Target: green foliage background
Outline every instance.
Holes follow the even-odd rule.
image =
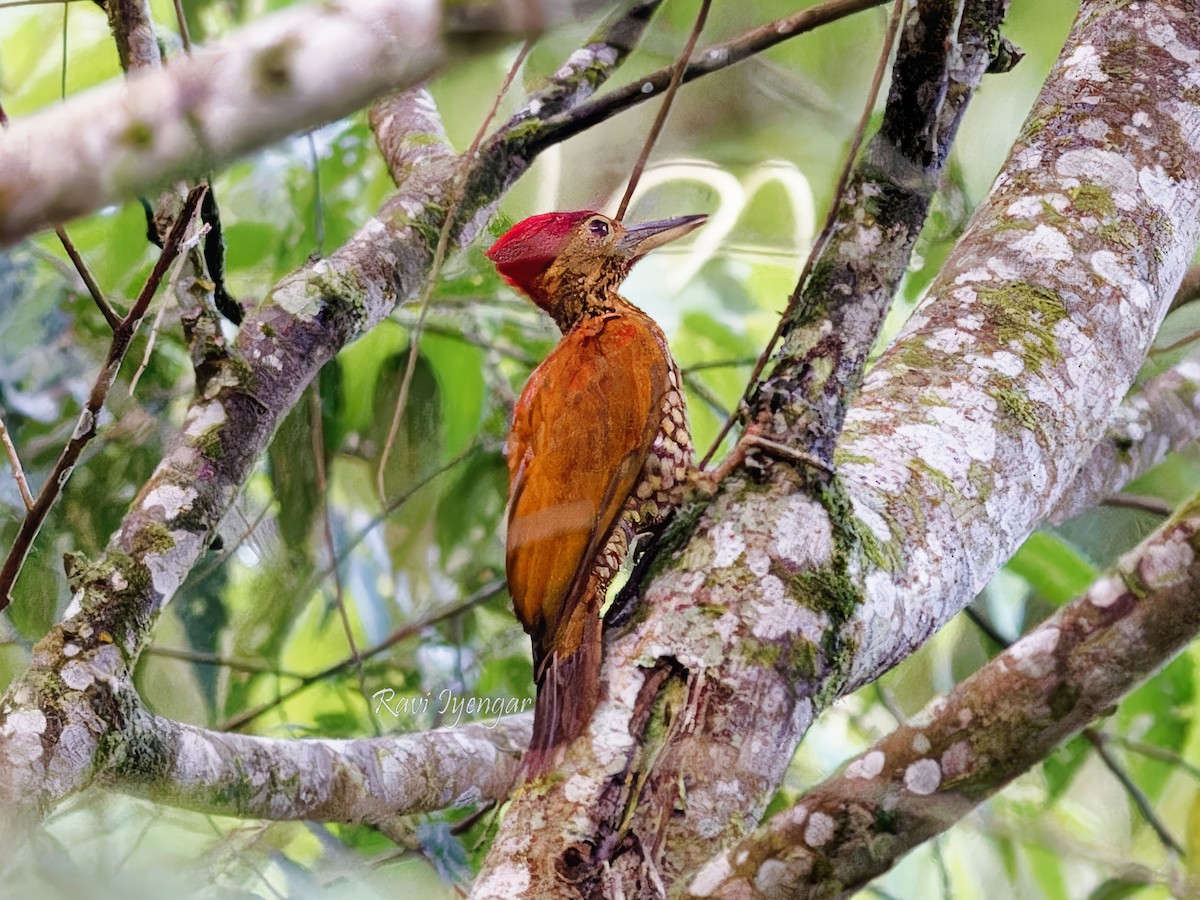
[[[380,525],[375,473],[411,347],[416,310],[408,307],[342,353],[287,419],[223,529],[223,547],[203,560],[169,610],[137,675],[151,708],[184,721],[278,736],[347,737],[435,728],[439,694],[531,697],[530,652],[503,590],[504,437],[512,400],[557,337],[552,325],[502,283],[482,255],[486,238],[448,262],[438,282],[416,361],[410,401],[385,476],[387,497],[405,499]],[[830,194],[863,100],[887,13],[877,9],[794,41],[682,90],[632,219],[706,211],[714,218],[693,244],[660,252],[636,270],[625,292],[663,324],[687,377],[693,431],[704,448],[741,394],[755,356],[771,332]],[[95,790],[52,815],[39,848],[0,893],[24,896],[162,896],[164,890],[261,897],[453,896],[481,858],[494,818],[454,812],[398,823],[389,837],[365,827],[249,822],[195,814]],[[1155,881],[1168,855],[1090,745],[1079,738],[939,841],[914,853],[871,890],[890,897],[1167,897]],[[152,348],[145,325],[112,391],[101,428],[40,537],[0,627],[0,687],[24,670],[33,642],[62,614],[69,600],[61,554],[100,550],[182,419],[193,379],[176,312],[159,298]],[[279,144],[213,175],[228,241],[228,289],[251,308],[280,276],[343,242],[385,198],[391,186],[361,114]],[[107,346],[105,325],[53,235],[42,235],[0,254],[0,409],[36,491],[70,432]],[[1016,0],[1007,33],[1028,55],[1013,74],[988,79],[967,116],[947,180],[888,328],[892,335],[924,291],[992,180],[1066,34],[1075,9],[1063,0]],[[961,617],[894,673],[827,712],[805,742],[774,805],[778,808],[984,662],[998,648]],[[1180,842],[1196,846],[1195,652],[1190,649],[1100,724],[1121,764]],[[15,120],[121,74],[103,12],[92,3],[0,6],[0,103]],[[975,605],[1003,636],[1014,637],[1074,595],[1158,522],[1151,514],[1103,508],[1031,538]],[[492,234],[525,215],[553,208],[613,208],[654,110],[641,106],[545,154],[503,202]],[[115,305],[125,309],[154,263],[141,208],[133,202],[70,224],[69,231]],[[455,146],[467,147],[517,49],[511,45],[459,60],[431,84]],[[667,63],[681,46],[697,5],[670,0],[616,83]],[[559,30],[538,41],[502,110],[512,111],[594,28],[591,22]],[[184,1],[192,38],[203,44],[285,2]],[[704,40],[727,37],[792,11],[794,3],[717,4]],[[1174,458],[1132,489],[1176,503],[1200,487],[1195,453]],[[24,508],[7,468],[0,468],[0,548],[10,543]],[[470,597],[481,601],[353,664],[352,647],[369,653],[401,628],[433,618]],[[384,688],[407,700],[431,699],[426,713],[393,715],[370,698]],[[164,46],[179,50],[173,6],[152,3]],[[1186,309],[1167,324],[1166,344],[1192,332]],[[1177,360],[1186,348],[1150,361],[1147,372]],[[343,661],[342,670],[321,680],[310,676]]]

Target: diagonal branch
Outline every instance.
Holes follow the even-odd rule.
[[[439,4],[423,0],[347,0],[335,5],[315,3],[278,13],[249,26],[219,46],[174,61],[171,66],[126,83],[106,85],[15,124],[0,143],[0,245],[12,243],[33,232],[221,164],[285,136],[353,112],[377,95],[418,83],[446,59]],[[519,32],[560,21],[595,5],[594,0],[539,0],[501,6],[513,16],[503,23],[506,30]],[[142,53],[126,47],[122,59],[131,63],[144,58]]]
[[[57,501],[83,450],[96,434],[101,410],[139,325],[167,269],[175,258],[206,190],[201,186],[191,192],[148,278],[129,312],[115,327],[108,352],[90,392],[71,438],[63,449],[37,497],[22,521],[0,571],[0,611],[12,602],[11,592],[27,556],[46,517]]]
[[[739,835],[763,810],[818,705],[833,697],[853,656],[844,650],[840,631],[855,608],[855,588],[846,574],[852,543],[833,529],[847,528],[845,498],[824,495],[833,512],[804,496],[805,486],[789,466],[776,466],[766,487],[733,477],[697,521],[665,539],[674,551],[666,571],[650,581],[633,624],[609,631],[601,702],[589,733],[570,747],[552,785],[516,798],[475,887],[480,896],[496,895],[518,871],[532,894],[565,894],[564,885],[632,884],[651,868],[666,886],[709,858],[715,845]],[[821,311],[847,326],[839,372],[849,373],[855,353],[865,354],[900,278],[967,96],[978,86],[990,58],[985,51],[1006,5],[997,2],[972,8],[977,13],[928,32],[913,23],[934,14],[923,5],[912,11],[902,37],[885,128],[850,184],[854,196],[816,274],[843,266],[843,283],[824,278]],[[910,100],[931,85],[957,100],[918,114],[932,143],[918,147],[898,119],[918,115]],[[539,829],[535,823],[551,820],[571,823],[570,829]]]
[[[922,0],[906,21],[882,124],[849,182],[833,229],[805,283],[797,286],[778,329],[785,340],[770,377],[749,397],[752,417],[769,437],[805,448],[829,466],[848,406],[858,390],[869,353],[904,274],[970,96],[990,66],[999,28],[1009,3],[948,4],[935,0]]]
[[[116,789],[160,802],[218,815],[330,822],[376,823],[405,815],[505,800],[517,775],[520,756],[530,739],[531,716],[506,714],[502,706],[484,721],[415,734],[348,740],[277,739],[217,732],[180,723],[143,711],[133,716],[123,739],[138,747],[138,753],[114,755],[106,774]],[[393,713],[401,723],[410,710],[395,705]],[[422,710],[414,708],[411,717],[417,719]]]
[[[903,854],[954,825],[974,807],[1042,759],[1165,664],[1200,631],[1200,498],[1194,498],[1078,598],[1010,647],[915,718],[854,759],[837,774],[805,794],[796,805],[772,818],[745,840],[717,856],[689,883],[692,896],[732,898],[827,896],[830,883],[848,892],[889,869]]]

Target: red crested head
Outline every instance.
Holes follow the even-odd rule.
[[[609,308],[618,287],[635,262],[648,252],[693,230],[705,221],[705,215],[685,216],[628,226],[596,212],[586,211],[546,213],[527,218],[515,225],[486,252],[506,281],[528,295],[537,305],[550,314],[565,332],[589,309]]]
[[[592,211],[544,213],[527,218],[516,224],[486,251],[487,257],[495,263],[498,271],[507,282],[532,297],[536,294],[535,280],[548,269],[569,243],[574,229],[580,222],[598,214]]]

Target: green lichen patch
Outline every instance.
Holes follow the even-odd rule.
[[[996,400],[1000,407],[1022,427],[1030,431],[1036,431],[1038,426],[1037,404],[1021,393],[1013,389],[996,386],[992,386],[987,389],[987,394]]]
[[[254,79],[256,88],[265,94],[275,94],[285,92],[292,87],[292,59],[296,48],[295,39],[290,36],[261,50],[254,62]]]
[[[148,123],[138,120],[133,120],[125,129],[120,138],[123,143],[135,151],[147,151],[153,148],[154,142],[154,130]]]
[[[1075,209],[1082,214],[1095,216],[1101,218],[1108,218],[1114,216],[1117,211],[1111,192],[1108,188],[1093,184],[1085,184],[1071,189],[1067,192]]]
[[[980,288],[977,293],[978,301],[986,311],[999,343],[1010,348],[1015,345],[1027,369],[1037,373],[1047,361],[1058,362],[1063,357],[1052,332],[1056,324],[1068,316],[1066,305],[1058,295],[1048,289],[1024,282],[1014,282],[998,288]]]

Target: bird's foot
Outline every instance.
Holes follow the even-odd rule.
[[[746,462],[747,456],[753,449],[778,459],[795,464],[816,469],[833,475],[832,467],[815,455],[767,438],[760,433],[761,426],[755,423],[748,426],[733,449],[715,468],[707,470],[694,469],[689,473],[688,486],[697,496],[712,497],[723,479]]]

